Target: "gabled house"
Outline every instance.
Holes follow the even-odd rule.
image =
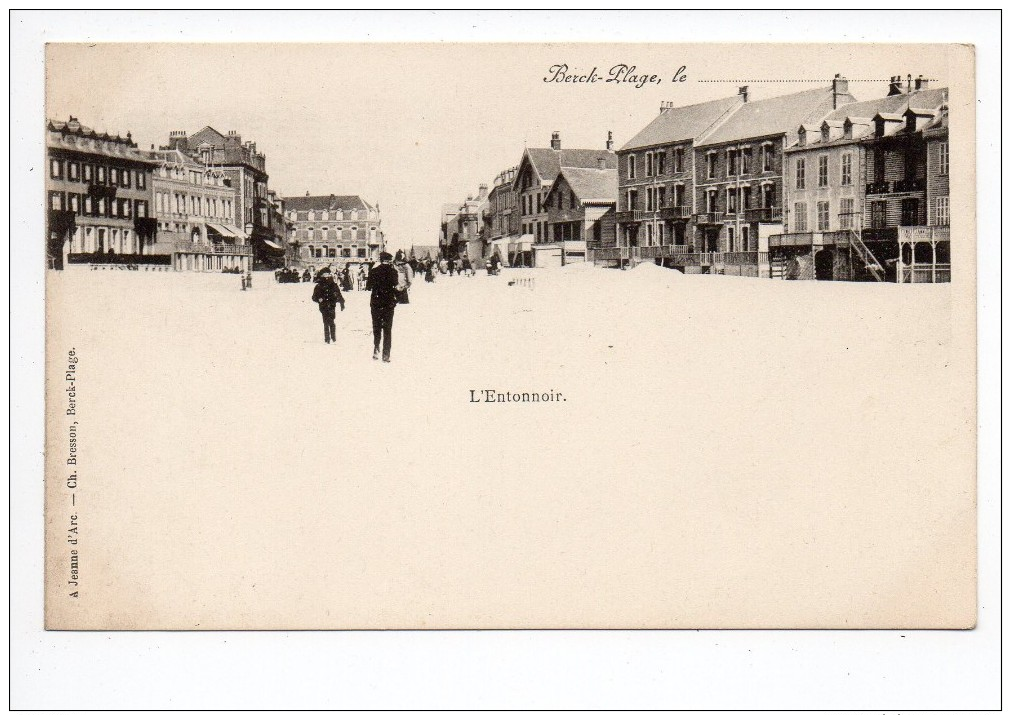
[[[604,150],[584,149],[563,149],[559,132],[553,132],[550,148],[528,148],[524,150],[513,184],[519,209],[521,239],[528,239],[533,245],[533,264],[537,267],[537,256],[540,252],[546,255],[558,253],[559,247],[554,245],[548,229],[548,218],[545,202],[546,195],[563,167],[590,169],[599,168],[602,160],[604,168],[617,169],[617,157],[614,150],[610,132]]]
[[[551,243],[558,246],[558,258],[562,265],[572,261],[582,261],[587,259],[589,251],[616,245],[615,224],[615,209],[618,187],[617,168],[607,168],[605,159],[601,156],[598,168],[562,168],[545,196],[548,232]],[[542,254],[546,262],[548,255]]]

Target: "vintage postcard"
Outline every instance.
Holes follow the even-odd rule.
[[[975,66],[971,46],[891,44],[55,44],[46,48],[45,151],[46,338],[45,615],[47,629],[84,629],[972,628],[976,622]]]

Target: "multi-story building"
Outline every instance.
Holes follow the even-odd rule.
[[[485,257],[485,219],[489,206],[487,184],[481,184],[477,196],[468,196],[467,200],[454,208],[452,204],[444,206],[440,242],[443,249],[443,255],[449,258],[459,258],[466,257],[475,264]]]
[[[285,210],[284,199],[273,190],[268,189],[267,198],[269,207],[267,224],[272,237],[269,241],[276,245],[282,246],[284,250],[283,261],[284,265],[291,266],[300,264],[301,257],[294,243],[293,223],[288,220]]]
[[[933,117],[946,100],[946,89],[928,89],[925,82],[919,79],[913,91],[900,91],[893,80],[889,96],[873,100],[847,104],[827,115],[820,125],[802,125],[796,131],[796,143],[786,149],[784,194],[787,211],[782,234],[769,236],[770,263],[774,277],[785,277],[787,264],[795,266],[792,277],[843,280],[894,279],[898,244],[889,237],[883,244],[875,233],[867,236],[875,245],[871,248],[861,239],[867,198],[881,203],[886,219],[889,212],[887,199],[880,199],[882,195],[893,196],[891,213],[899,219],[902,198],[909,198],[910,191],[894,195],[895,188],[917,190],[915,179],[909,186],[884,185],[885,176],[874,178],[875,167],[886,168],[869,148],[877,117],[892,117],[912,107]],[[883,226],[890,225],[876,214],[875,221]],[[923,163],[920,158],[911,159],[911,163]]]
[[[747,86],[738,90],[744,104],[695,147],[695,249],[705,252],[720,252],[729,263],[744,260],[755,262],[758,276],[768,271],[767,261],[761,261],[770,235],[783,233],[784,151],[795,135],[798,126],[820,123],[830,112],[856,100],[849,94],[846,80],[837,75],[830,86],[751,102]]]
[[[499,259],[507,266],[524,265],[524,252],[520,237],[520,226],[517,197],[513,185],[517,169],[513,167],[502,172],[496,177],[488,198],[488,210],[485,217],[486,240],[488,257],[495,253],[499,254]],[[529,247],[525,256],[529,260]]]
[[[563,167],[545,196],[545,202],[548,218],[548,234],[553,244],[559,246],[559,259],[561,264],[586,260],[588,251],[598,250],[615,245],[615,209],[618,191],[618,169],[606,167],[606,159],[599,157],[600,167],[592,169]]]
[[[548,229],[548,214],[544,199],[562,168],[574,168],[593,169],[599,168],[601,158],[605,169],[617,169],[617,157],[613,149],[613,141],[609,132],[605,149],[563,149],[559,132],[553,132],[549,148],[528,148],[524,150],[513,184],[519,208],[521,235],[532,242],[534,266],[557,264],[561,248],[554,243]],[[537,258],[539,254],[543,256],[540,265]]]
[[[179,270],[220,272],[224,269],[251,270],[252,250],[246,243],[242,228],[236,224],[236,193],[222,168],[208,166],[178,148],[152,151],[147,155],[158,164],[152,175],[154,213],[158,227],[157,239],[152,248],[153,253],[170,255],[173,268]]]
[[[632,252],[642,256],[641,248],[650,248],[644,254],[670,263],[672,255],[689,251],[693,240],[695,157],[694,146],[717,128],[745,103],[745,94],[687,106],[675,107],[668,101],[661,105],[660,114],[618,151],[618,247],[624,251],[597,252],[601,255],[621,255],[631,259]]]
[[[62,269],[67,262],[109,262],[121,260],[113,256],[132,255],[137,262],[158,263],[159,259],[147,255],[156,233],[156,222],[151,216],[152,188],[151,174],[155,166],[137,147],[129,132],[125,138],[95,131],[83,125],[72,115],[67,122],[49,121],[47,125],[46,147],[47,159],[46,181],[47,201],[47,261],[50,268]]]
[[[946,105],[941,107],[936,118],[923,128],[927,151],[926,184],[927,216],[928,231],[900,233],[900,241],[906,239],[911,245],[908,263],[904,247],[900,246],[902,261],[900,282],[941,282],[950,281],[951,260],[950,253],[949,148],[948,123],[948,109]],[[930,244],[931,250],[928,257],[925,244]],[[920,256],[915,249],[922,245]]]
[[[373,206],[357,195],[338,195],[312,196],[307,192],[305,196],[283,198],[289,229],[289,242],[294,243],[302,264],[317,269],[330,265],[339,270],[347,266],[355,267],[379,262],[379,253],[386,249],[381,224],[381,217],[378,205]]]
[[[169,145],[161,149],[178,149],[196,158],[206,166],[219,168],[229,180],[236,195],[234,203],[235,225],[241,227],[247,243],[252,246],[254,268],[271,268],[283,261],[285,250],[283,244],[277,244],[269,224],[270,208],[268,193],[268,178],[265,155],[257,151],[256,142],[242,142],[241,135],[234,131],[229,131],[227,136],[207,125],[191,137],[184,131],[171,131]]]

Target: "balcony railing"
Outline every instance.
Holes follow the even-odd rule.
[[[879,182],[874,182],[866,184],[866,194],[880,194],[889,193],[890,189],[890,184],[886,181]]]
[[[704,225],[713,225],[722,223],[724,216],[723,212],[709,212],[707,213],[702,213],[696,214],[696,223]]]
[[[773,222],[782,220],[782,207],[759,207],[745,209],[744,213],[746,222]]]
[[[649,212],[644,210],[629,210],[616,212],[616,221],[619,223],[638,222],[652,218],[653,212]]]
[[[897,240],[901,243],[906,243],[950,241],[950,226],[901,226],[897,228]]]
[[[901,283],[947,283],[951,281],[951,264],[947,263],[916,265],[905,265],[900,260],[897,264],[896,282]]]
[[[787,233],[769,236],[769,247],[776,247],[809,246],[814,243],[814,234],[809,232],[801,233]]]
[[[689,253],[679,257],[678,263],[691,266],[747,265],[757,265],[769,263],[768,252],[748,251],[744,252],[711,252]]]
[[[918,178],[912,178],[908,179],[905,179],[894,182],[893,191],[897,193],[910,192],[916,192],[925,190],[925,180]]]
[[[632,250],[641,258],[646,259],[667,258],[688,253],[690,249],[689,245],[681,244],[669,244],[665,245],[633,247]]]
[[[213,254],[236,255],[252,255],[253,250],[251,245],[216,244],[209,245]]]
[[[898,237],[898,227],[881,227],[877,228],[867,228],[862,230],[862,239],[865,241],[896,241]]]
[[[661,208],[659,212],[659,218],[663,220],[687,220],[691,218],[692,211],[690,206],[680,205],[682,206],[669,206]]]

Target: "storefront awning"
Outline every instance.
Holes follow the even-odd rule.
[[[264,244],[265,244],[269,247],[279,251],[285,251],[284,247],[272,240],[268,239],[262,239]]]
[[[213,223],[206,223],[207,227],[223,237],[241,240],[244,238],[244,234],[236,229],[225,225]]]

